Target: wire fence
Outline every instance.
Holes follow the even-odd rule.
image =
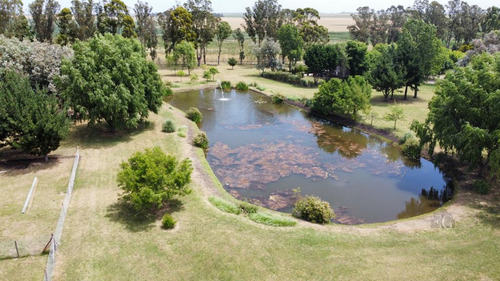
[[[44,281],[51,281],[55,266],[57,249],[59,245],[61,239],[63,227],[65,220],[71,197],[72,193],[78,165],[80,157],[78,148],[77,149],[69,182],[67,191],[62,206],[60,214],[50,245],[50,249],[49,253],[46,267],[44,273]]]

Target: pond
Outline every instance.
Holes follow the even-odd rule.
[[[204,116],[200,128],[207,133],[210,143],[207,159],[217,177],[227,191],[235,197],[278,211],[290,212],[298,195],[315,195],[329,202],[337,215],[336,222],[350,224],[381,222],[410,217],[435,210],[452,197],[452,184],[434,164],[424,159],[411,161],[403,157],[398,147],[354,129],[311,117],[307,113],[285,104],[274,105],[268,97],[252,92],[238,92],[233,90],[222,95],[220,90],[209,89],[175,94],[169,101],[172,105],[185,111],[190,107],[198,107]]]

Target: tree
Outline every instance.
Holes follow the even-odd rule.
[[[237,40],[240,52],[239,54],[240,62],[241,65],[245,57],[244,50],[244,45],[245,37],[240,28],[236,28],[238,29],[235,29],[233,34],[233,38]]]
[[[312,8],[299,8],[293,12],[293,20],[297,23],[297,27],[303,40],[305,46],[308,47],[314,44],[324,44],[328,43],[329,39],[328,31],[325,27],[318,24],[317,21],[321,19],[318,11]]]
[[[384,119],[388,121],[394,121],[394,130],[396,130],[396,127],[397,121],[404,120],[405,118],[404,112],[402,107],[398,105],[394,105],[394,106],[389,107],[389,112],[388,112],[384,115]]]
[[[63,8],[58,15],[58,20],[57,24],[59,28],[59,33],[56,38],[56,43],[64,46],[74,42],[77,37],[78,27],[76,23],[73,18],[70,8]]]
[[[23,13],[23,4],[21,0],[0,0],[0,34],[4,34],[8,37],[19,37],[22,41],[22,37],[26,36],[26,26],[22,26],[25,24],[27,25],[27,20]]]
[[[214,67],[210,67],[207,71],[212,77],[212,81],[215,81],[215,75],[219,73],[218,69]]]
[[[303,51],[303,47],[304,43],[302,37],[300,36],[298,28],[295,26],[290,24],[282,25],[278,31],[278,37],[280,45],[282,52],[282,57],[283,57],[282,61],[284,64],[284,58],[287,57],[289,62],[289,71],[291,71],[293,65],[298,61],[302,59]]]
[[[327,57],[326,52],[324,45],[320,45],[316,44],[318,45],[313,45],[306,50],[304,57],[304,61],[308,68],[309,72],[313,73],[315,81],[320,77],[321,77],[325,69],[327,63],[326,58]]]
[[[356,119],[358,111],[367,111],[370,107],[371,86],[363,76],[355,76],[343,81],[337,78],[333,78],[319,87],[319,92],[315,93],[312,103],[312,110],[325,115],[335,114],[342,115],[347,115]]]
[[[137,20],[137,30],[139,39],[144,48],[146,48],[152,60],[155,60],[156,56],[156,48],[158,43],[156,31],[156,22],[152,13],[152,7],[145,3],[140,1],[135,4],[134,12]]]
[[[235,68],[233,67],[237,64],[237,60],[233,57],[230,57],[228,60],[228,64],[232,67],[233,70]]]
[[[271,68],[272,71],[274,71],[281,68],[281,64],[277,57],[281,51],[279,44],[274,41],[274,40],[267,38],[262,45],[262,47],[256,47],[254,50],[254,56],[258,58],[258,63],[257,68],[263,71],[266,68]]]
[[[348,26],[349,33],[353,39],[359,41],[363,42],[367,44],[370,42],[370,30],[373,23],[372,18],[374,14],[374,10],[367,6],[357,8],[357,14],[352,14],[351,16],[356,24]]]
[[[61,60],[70,58],[73,54],[72,50],[68,47],[35,41],[33,42],[27,40],[21,41],[16,38],[6,38],[0,34],[0,52],[3,56],[0,56],[0,73],[10,69],[14,70],[21,74],[27,75],[33,88],[39,87],[48,89],[50,93],[56,93],[57,90],[53,80],[60,74]]]
[[[93,36],[96,30],[95,22],[96,18],[93,12],[96,7],[93,0],[82,1],[76,0],[72,0],[72,12],[76,21],[78,25],[78,38],[83,41],[84,41]]]
[[[432,73],[433,68],[439,58],[441,50],[441,43],[436,37],[436,29],[435,27],[420,20],[411,19],[405,23],[402,34],[400,36],[398,43],[398,54],[399,59],[406,69],[404,77],[404,83],[406,87],[405,92],[405,100],[407,93],[408,87],[412,87],[414,90],[414,98],[417,98],[418,88]]]
[[[119,30],[124,27],[124,20],[127,15],[130,16],[126,5],[123,1],[119,0],[112,0],[104,4],[102,18],[102,25],[99,32],[103,33],[108,32],[112,34],[118,34]]]
[[[196,35],[195,44],[196,51],[198,63],[199,67],[201,64],[201,59],[203,56],[204,64],[206,64],[206,48],[209,43],[213,40],[217,28],[217,24],[221,21],[219,17],[214,16],[212,6],[211,0],[188,0],[183,6],[192,14],[193,18],[193,30]]]
[[[54,31],[54,25],[56,18],[56,16],[60,8],[60,6],[58,2],[54,0],[36,0],[30,4],[29,7],[32,19],[37,40],[41,42],[45,41],[52,42],[52,35]]]
[[[158,146],[143,152],[137,152],[126,162],[122,162],[117,177],[118,185],[124,190],[123,199],[128,202],[138,211],[150,211],[161,208],[165,201],[177,195],[181,196],[189,194],[192,191],[186,186],[190,181],[191,173],[193,169],[189,159],[185,159],[179,162],[174,156],[166,155]]]
[[[486,11],[486,14],[483,19],[481,23],[481,30],[483,34],[483,36],[488,33],[495,30],[500,30],[500,8],[499,8],[495,6],[491,6],[493,7],[489,7]]]
[[[162,37],[164,41],[165,51],[168,54],[174,49],[175,45],[183,41],[191,42],[195,40],[196,36],[192,26],[193,22],[192,18],[192,14],[188,12],[184,7],[178,7],[172,10],[168,10],[163,13],[159,15],[158,21],[163,33]]]
[[[363,75],[368,69],[368,64],[366,56],[367,52],[367,45],[361,42],[349,40],[346,44],[345,50],[348,57],[348,63],[349,75],[355,76],[356,75]]]
[[[183,41],[182,42],[176,45],[174,49],[172,54],[174,62],[178,65],[180,64],[181,65],[181,69],[184,69],[184,67],[188,69],[188,75],[190,75],[190,71],[196,66],[196,61],[195,50],[193,44],[189,42]]]
[[[471,168],[479,167],[481,172],[482,168],[486,165],[500,153],[500,70],[498,66],[500,62],[500,54],[492,55],[485,53],[472,58],[470,65],[447,72],[445,79],[438,83],[434,96],[429,104],[429,113],[425,122],[432,130],[432,138],[420,141],[425,142],[437,142],[446,152],[452,150],[457,152],[460,160],[468,162]],[[498,163],[491,163],[492,168],[497,167],[497,170],[492,170],[493,173],[498,173]]]
[[[390,24],[388,32],[388,43],[397,42],[399,35],[400,34],[404,24],[407,20],[407,16],[406,11],[404,7],[400,5],[396,6],[392,6],[386,11],[389,15],[390,19]]]
[[[135,31],[135,24],[133,19],[130,15],[126,15],[123,17],[123,21],[122,23],[123,25],[122,36],[126,38],[133,38],[137,37],[137,35]]]
[[[225,39],[226,39],[230,36],[232,31],[231,27],[228,22],[222,21],[217,24],[217,26],[215,36],[217,41],[218,47],[218,64],[220,64],[220,58],[222,47],[222,45]]]
[[[2,76],[0,80],[0,145],[5,144],[9,145],[14,148],[18,148],[27,153],[39,156],[44,156],[46,161],[48,161],[47,155],[58,148],[62,139],[66,136],[69,130],[69,121],[66,117],[66,112],[59,107],[59,103],[56,97],[52,95],[48,95],[45,91],[37,89],[33,90],[27,78],[15,72],[8,70]]]
[[[265,37],[269,37],[277,41],[277,32],[280,26],[280,19],[281,5],[279,5],[277,0],[257,0],[252,9],[247,7],[243,18],[245,23],[242,25],[254,43],[256,43],[260,47]]]
[[[376,91],[381,91],[386,101],[388,100],[389,94],[393,94],[394,91],[403,85],[403,76],[404,72],[401,65],[397,62],[397,45],[393,43],[389,45],[383,44],[378,45],[368,54],[369,69],[368,76],[370,83]]]
[[[59,86],[62,90],[61,94],[73,109],[75,113],[73,117],[77,120],[88,120],[90,126],[103,121],[107,123],[111,132],[123,128],[136,128],[140,122],[147,118],[149,111],[157,112],[162,102],[162,98],[167,93],[154,64],[146,60],[144,52],[140,44],[137,40],[123,38],[119,35],[106,34],[97,36],[86,42],[78,42],[73,45],[74,57],[70,60],[63,61]]]

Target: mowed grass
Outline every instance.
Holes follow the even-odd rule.
[[[32,280],[41,279],[48,257],[40,254],[55,230],[67,186],[73,162],[72,155],[77,147],[73,148],[62,149],[56,153],[57,159],[50,159],[48,163],[41,161],[23,161],[0,165],[0,171],[6,171],[0,175],[0,270],[0,280]],[[21,212],[35,176],[40,180],[32,196],[32,201],[26,213]],[[11,259],[17,255],[13,241],[17,241],[21,258]]]
[[[246,217],[223,213],[210,204],[207,199],[205,182],[194,176],[191,186],[193,194],[172,201],[167,209],[179,223],[174,230],[163,230],[160,226],[160,217],[146,219],[137,217],[119,202],[120,189],[115,182],[120,163],[137,151],[157,145],[169,153],[183,157],[194,154],[194,161],[201,161],[203,169],[194,171],[211,181],[211,176],[207,175],[206,164],[198,152],[185,154],[191,149],[187,139],[161,132],[161,125],[166,118],[175,120],[176,125],[186,124],[182,116],[165,106],[159,115],[151,114],[150,125],[135,131],[110,135],[104,132],[89,130],[83,124],[73,128],[72,137],[63,145],[69,147],[80,146],[82,157],[57,259],[55,280],[398,280],[402,279],[417,280],[497,280],[500,276],[500,263],[497,252],[500,246],[498,225],[468,217],[458,222],[453,229],[433,229],[429,227],[418,231],[397,231],[376,225],[350,227],[333,225],[312,227],[304,222],[294,227],[282,228],[261,225],[253,222]],[[1,273],[5,280],[42,278],[42,273],[32,267],[29,262],[21,260],[26,265],[14,272]],[[0,261],[2,272],[7,261]]]

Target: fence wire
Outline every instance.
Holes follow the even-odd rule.
[[[53,235],[53,239],[51,244],[46,267],[44,273],[44,281],[51,281],[55,266],[56,258],[56,252],[60,242],[62,234],[63,227],[65,220],[70,201],[75,179],[80,156],[79,154],[79,150],[77,149],[71,174],[70,179],[68,184],[68,188],[62,206],[59,219],[58,220],[56,228]]]

